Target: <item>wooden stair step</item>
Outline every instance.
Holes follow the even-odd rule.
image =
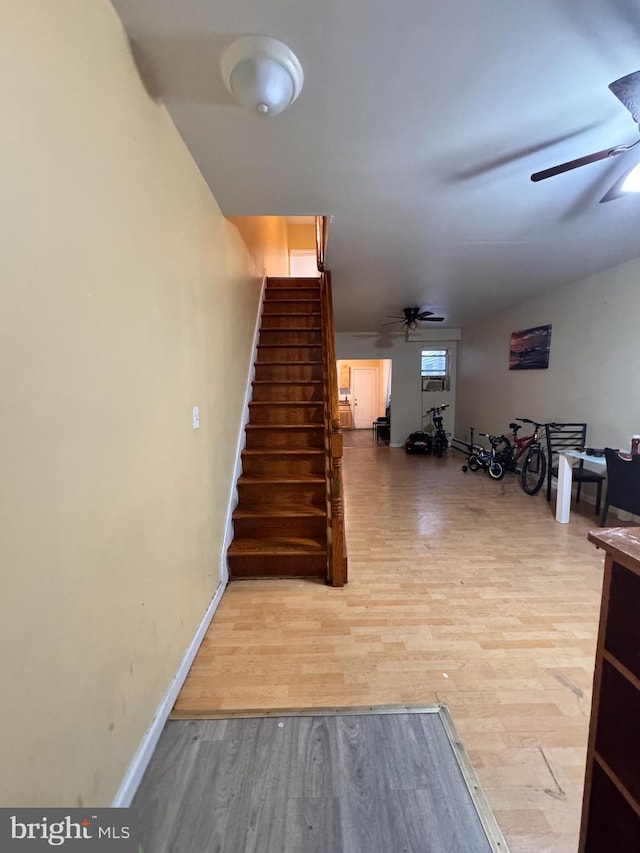
[[[296,362],[278,363],[272,362],[267,364],[263,362],[257,362],[255,366],[255,381],[276,382],[286,381],[296,383],[312,381],[321,381],[322,369],[322,365],[314,362]]]
[[[266,421],[258,423],[249,423],[246,428],[247,447],[256,449],[269,447],[275,449],[306,448],[324,448],[325,436],[325,426],[323,422],[313,423],[305,422],[298,424],[281,424]]]
[[[289,504],[290,505],[284,504],[276,504],[266,505],[259,508],[242,508],[238,505],[231,516],[235,519],[287,518],[296,517],[325,518],[327,514],[326,509],[311,505]]]
[[[307,449],[295,448],[290,450],[274,449],[252,449],[244,448],[241,455],[251,456],[253,455],[262,457],[271,455],[280,457],[285,456],[297,457],[314,456],[325,456],[325,451],[317,448],[311,448]]]
[[[326,454],[320,449],[297,449],[291,450],[283,448],[279,449],[245,449],[241,453],[243,474],[250,478],[262,478],[269,481],[276,477],[281,478],[305,476],[325,477]]]
[[[265,431],[276,431],[283,434],[287,432],[297,433],[301,431],[316,432],[320,431],[324,432],[324,423],[320,424],[311,422],[306,422],[291,424],[276,424],[259,422],[261,423],[249,423],[246,428],[252,432]]]
[[[309,412],[314,407],[318,407],[322,408],[324,404],[321,399],[313,400],[291,399],[284,399],[280,400],[251,400],[249,403],[250,410],[252,409],[257,413],[261,408],[266,411],[270,408],[279,409],[277,408],[293,407],[304,411],[305,409]],[[291,425],[298,426],[302,424],[292,422]],[[306,422],[310,424],[315,421],[310,420]]]
[[[327,506],[326,484],[292,483],[271,483],[266,487],[262,483],[244,484],[239,482],[238,487],[239,501],[237,509],[243,512],[255,511],[260,513],[267,507],[280,507],[284,510],[293,506],[302,507],[315,507],[326,512]]]
[[[326,577],[328,555],[325,538],[295,537],[279,537],[251,538],[239,537],[234,540],[227,551],[231,579],[271,577]]]
[[[319,302],[319,293],[317,288],[305,288],[271,289],[267,288],[265,292],[265,300],[280,301],[297,298],[302,299],[317,299]]]
[[[289,300],[266,300],[263,304],[263,316],[268,316],[272,314],[279,313],[284,309],[290,315],[299,314],[305,316],[311,313],[316,313],[320,306],[320,300],[310,300],[293,299]]]
[[[291,514],[278,516],[274,515],[262,515],[256,514],[251,516],[243,515],[233,515],[234,536],[240,539],[269,539],[286,537],[291,538],[317,539],[326,538],[327,522],[326,515]]]
[[[306,329],[300,330],[278,329],[268,329],[262,328],[260,334],[259,345],[267,345],[285,347],[291,346],[320,347],[322,344],[322,338],[320,330]]]
[[[312,276],[298,276],[270,275],[267,279],[267,285],[273,287],[291,287],[291,285],[299,285],[302,287],[308,287],[311,281],[315,283],[318,288],[320,285],[320,273],[318,273],[318,277]]]
[[[292,537],[257,538],[236,538],[229,547],[228,556],[237,555],[258,554],[263,555],[267,553],[280,555],[319,554],[326,554],[326,542],[319,539]]]
[[[295,385],[321,385],[323,384],[322,380],[315,380],[317,379],[309,380],[287,379],[266,379],[261,380],[253,380],[252,385],[257,386],[282,385],[286,386]]]
[[[261,332],[268,331],[283,331],[290,330],[299,331],[303,330],[308,331],[321,331],[321,325],[318,325],[319,315],[305,314],[301,312],[284,314],[268,313],[263,314],[261,322]]]
[[[296,365],[304,366],[307,365],[321,366],[323,361],[315,359],[317,360],[302,360],[296,363]],[[291,362],[287,361],[279,361],[275,360],[268,363],[272,366],[291,366]]]
[[[288,332],[320,332],[322,327],[320,325],[306,326],[292,326],[288,325],[284,326],[270,326],[266,327],[263,325],[260,332],[271,332],[275,333]],[[272,316],[284,316],[282,315],[269,315]],[[296,315],[285,315],[290,317]]]
[[[265,293],[262,305],[263,311],[267,306],[270,310],[268,312],[274,311],[279,314],[282,309],[290,313],[293,309],[293,313],[298,313],[297,305],[305,306],[305,313],[312,311],[317,314],[321,309],[321,302],[320,298],[308,292],[296,293],[291,290],[282,290],[280,293],[274,294]]]
[[[304,409],[301,404],[294,402],[277,406],[254,403],[250,403],[250,423],[256,426],[271,426],[275,428],[290,426],[308,426],[313,425],[324,428],[324,407],[322,402],[316,403],[317,409]],[[282,447],[281,442],[273,446]]]
[[[276,361],[287,360],[294,363],[300,360],[307,360],[311,357],[321,354],[321,344],[314,345],[310,344],[306,345],[284,344],[258,344],[258,360],[262,363],[271,363],[272,360]]]
[[[244,485],[248,486],[261,485],[267,486],[271,484],[276,485],[317,485],[326,483],[326,478],[316,475],[303,473],[278,476],[270,476],[266,477],[241,475],[238,480],[238,485]]]
[[[281,434],[286,434],[287,432],[298,433],[302,431],[311,433],[320,432],[324,432],[324,423],[304,422],[292,424],[277,424],[262,422],[257,423],[248,423],[246,429],[257,433],[261,431],[270,432],[277,432]]]

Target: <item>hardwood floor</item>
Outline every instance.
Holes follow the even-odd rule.
[[[304,580],[235,581],[227,589],[175,707],[175,718],[223,711],[446,702],[512,853],[575,853],[577,844],[604,555],[587,542],[587,531],[598,525],[591,506],[583,503],[568,525],[557,524],[543,494],[532,498],[523,493],[515,476],[496,483],[481,473],[462,473],[463,455],[450,450],[446,459],[407,456],[403,450],[375,444],[369,430],[345,433],[344,475],[350,583],[341,590]]]

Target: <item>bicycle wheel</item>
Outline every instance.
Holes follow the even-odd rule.
[[[546,458],[540,446],[533,445],[529,450],[522,467],[521,478],[521,485],[523,490],[530,495],[534,495],[539,492],[543,484],[546,472],[547,463]]]
[[[494,480],[498,480],[502,479],[505,475],[505,469],[500,461],[495,460],[487,467],[487,472],[490,478]]]
[[[468,466],[469,470],[476,472],[480,469],[481,465],[480,461],[476,455],[471,455],[468,459]]]

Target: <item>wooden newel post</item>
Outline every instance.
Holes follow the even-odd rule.
[[[342,431],[339,419],[332,421],[331,451],[332,477],[331,502],[332,565],[332,585],[337,586],[343,586],[346,580],[347,573],[345,539],[344,505],[343,496],[342,469],[343,441]]]

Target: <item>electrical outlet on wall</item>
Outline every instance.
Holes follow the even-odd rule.
[[[193,429],[199,429],[200,425],[199,410],[199,406],[194,406],[192,415],[193,421]]]

